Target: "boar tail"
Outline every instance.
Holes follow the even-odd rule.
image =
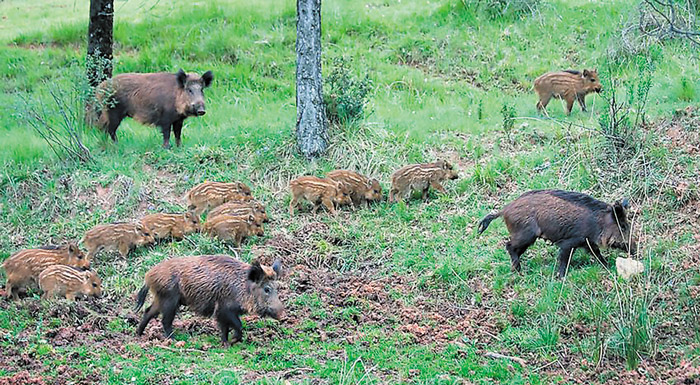
[[[479,234],[483,233],[488,227],[491,222],[502,215],[503,214],[499,211],[500,212],[490,214],[488,215],[480,222],[478,230]]]
[[[140,290],[137,296],[137,302],[134,311],[137,311],[144,305],[146,297],[149,291],[148,285],[144,285]]]

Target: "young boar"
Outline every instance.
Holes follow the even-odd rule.
[[[547,105],[552,97],[565,100],[566,104],[567,115],[571,114],[574,101],[578,101],[581,107],[582,111],[586,112],[585,96],[590,93],[594,92],[598,93],[602,91],[602,87],[596,70],[584,70],[583,73],[573,70],[567,70],[560,72],[552,72],[542,75],[535,80],[534,84],[534,88],[539,96],[539,100],[537,104],[537,109],[541,111],[545,110]]]
[[[39,276],[42,271],[50,266],[59,264],[68,265],[83,269],[89,268],[90,264],[89,259],[85,257],[82,251],[75,244],[68,244],[61,246],[47,246],[37,249],[28,249],[19,251],[8,258],[3,264],[7,278],[5,291],[8,298],[19,299],[18,290],[30,284],[37,285],[39,280]]]
[[[150,230],[155,240],[167,238],[182,239],[187,235],[199,231],[200,225],[200,218],[191,212],[182,214],[169,214],[161,213],[148,215],[142,218],[140,222],[143,227]]]
[[[389,198],[389,202],[401,201],[406,195],[411,193],[416,190],[422,191],[422,199],[426,200],[430,186],[443,193],[447,193],[440,182],[448,179],[453,180],[458,179],[458,173],[451,163],[444,160],[440,160],[432,163],[416,164],[406,166],[393,173],[392,178],[392,187]]]
[[[212,255],[175,258],[163,261],[149,270],[145,277],[145,284],[138,293],[136,311],[142,307],[149,291],[154,295],[153,303],[146,310],[136,332],[140,336],[151,319],[161,314],[164,334],[168,339],[173,335],[172,324],[180,304],[185,305],[192,311],[206,317],[214,316],[218,322],[223,344],[228,344],[229,329],[233,328],[234,334],[232,342],[242,341],[242,324],[240,316],[249,313],[255,313],[262,317],[270,317],[279,320],[284,312],[284,307],[278,296],[278,280],[281,274],[281,264],[278,260],[270,267],[261,265],[258,261],[248,264],[224,255]]]
[[[187,74],[181,69],[176,73],[127,73],[118,75],[111,79],[107,80],[100,85],[96,94],[101,109],[98,113],[98,125],[109,134],[112,140],[116,142],[116,131],[122,120],[126,117],[130,117],[146,125],[155,125],[161,129],[163,137],[163,148],[169,148],[171,128],[174,133],[177,146],[181,146],[181,132],[184,119],[190,116],[201,116],[205,114],[205,106],[203,89],[209,86],[214,78],[210,70],[200,76],[196,74]]]
[[[245,217],[226,215],[219,215],[206,222],[203,228],[203,232],[216,237],[223,242],[231,242],[239,248],[244,238],[255,235],[260,236],[264,235],[264,231],[261,220],[260,222],[252,215]]]
[[[256,222],[265,223],[270,222],[264,205],[257,201],[252,200],[248,202],[228,202],[214,208],[207,215],[207,221],[222,215],[245,216],[253,215],[256,219]]]
[[[342,187],[348,191],[354,207],[356,207],[362,204],[368,205],[368,201],[379,201],[382,197],[382,190],[379,182],[375,179],[370,179],[354,171],[342,170],[335,170],[327,173],[327,178],[334,180],[340,183]]]
[[[291,181],[290,186],[292,197],[289,208],[290,215],[294,215],[294,210],[299,204],[301,199],[305,199],[314,205],[312,213],[316,213],[321,203],[331,214],[336,215],[335,205],[351,204],[351,199],[346,189],[339,183],[331,179],[320,178],[312,176],[303,176]]]
[[[200,184],[191,189],[187,195],[189,210],[194,212],[198,216],[207,210],[228,202],[243,202],[252,200],[251,189],[245,184],[241,182],[235,182],[229,183],[208,181]]]
[[[84,271],[65,265],[53,265],[43,270],[39,277],[39,286],[43,292],[42,298],[46,299],[59,296],[64,297],[69,300],[74,300],[78,296],[89,296],[100,297],[102,294],[101,280],[96,272],[88,270]]]
[[[602,264],[607,263],[600,253],[599,246],[620,249],[635,255],[638,243],[631,235],[631,226],[627,219],[626,209],[628,205],[626,200],[616,202],[612,205],[597,200],[585,194],[559,190],[536,190],[525,193],[496,213],[487,215],[479,224],[479,233],[483,232],[494,218],[502,216],[510,234],[510,240],[505,244],[515,271],[520,271],[520,256],[539,238],[550,241],[559,247],[559,268],[558,272],[560,279],[565,276],[571,254],[577,248],[584,248],[593,254]]]
[[[139,223],[114,223],[112,224],[98,225],[87,231],[84,236],[82,241],[88,251],[88,259],[91,260],[100,250],[118,251],[121,257],[125,258],[131,249],[137,247],[155,243],[155,239],[149,228]]]

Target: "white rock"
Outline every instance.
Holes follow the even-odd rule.
[[[644,270],[644,265],[640,262],[631,258],[622,258],[618,257],[616,260],[616,269],[618,273],[622,278],[627,280],[633,276],[643,272]]]

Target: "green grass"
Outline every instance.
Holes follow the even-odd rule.
[[[206,92],[207,115],[185,121],[182,148],[164,151],[158,131],[126,119],[118,130],[119,143],[115,146],[92,128],[81,132],[94,160],[87,164],[59,161],[26,120],[28,107],[44,104],[58,122],[60,112],[48,93],[54,86],[71,94],[83,73],[88,4],[59,0],[28,6],[19,0],[0,1],[0,85],[0,104],[8,107],[0,117],[0,261],[22,248],[79,239],[96,223],[137,219],[146,212],[184,210],[183,194],[203,180],[242,180],[253,187],[253,194],[266,204],[272,220],[264,236],[244,243],[241,258],[272,257],[266,242],[285,236],[299,241],[282,291],[291,319],[282,323],[246,317],[243,342],[227,349],[219,346],[214,324],[184,311],[176,318],[195,327],[176,327],[175,339],[185,346],[134,336],[132,299],[149,267],[170,256],[232,252],[229,248],[198,233],[183,241],[137,250],[123,261],[114,254],[101,254],[93,264],[102,277],[107,299],[85,307],[105,311],[83,314],[80,306],[31,298],[14,304],[0,299],[0,348],[36,362],[29,373],[57,381],[71,377],[102,383],[270,383],[326,381],[330,383],[452,383],[464,380],[479,384],[605,383],[638,360],[665,379],[683,361],[697,362],[700,340],[697,326],[697,226],[691,214],[700,197],[698,157],[667,140],[663,124],[678,110],[698,105],[699,70],[697,53],[680,41],[669,41],[647,55],[656,59],[647,111],[642,160],[610,162],[608,145],[596,129],[607,104],[600,95],[588,95],[588,114],[575,107],[570,118],[557,100],[549,104],[549,120],[537,114],[532,83],[539,74],[555,69],[610,68],[620,81],[619,96],[639,80],[634,58],[605,56],[615,44],[622,21],[634,16],[636,6],[628,1],[543,1],[536,15],[492,17],[459,1],[328,1],[323,4],[324,73],[329,74],[334,57],[349,57],[353,74],[372,80],[368,117],[355,126],[331,128],[331,146],[325,157],[308,162],[295,151],[295,11],[293,2],[224,0],[204,2],[116,1],[115,73],[212,69],[216,80]],[[529,189],[558,188],[583,191],[610,202],[623,196],[632,198],[635,225],[642,237],[645,274],[627,283],[580,251],[575,254],[566,281],[554,280],[556,247],[539,240],[523,257],[523,274],[513,274],[504,244],[508,231],[499,219],[480,237],[475,228],[483,216]],[[343,210],[336,219],[325,214],[289,216],[287,182],[297,176],[347,167],[377,178],[388,191],[392,172],[407,163],[429,161],[447,157],[460,168],[460,180],[446,183],[448,195],[431,192],[427,203],[415,198],[406,204],[377,203],[367,210]],[[58,344],[54,331],[86,323],[88,332],[77,332],[77,343]],[[486,351],[525,358],[527,369],[512,361],[485,358]],[[11,367],[0,366],[0,376],[11,376],[29,366],[14,361]],[[698,131],[691,124],[680,128],[691,146]],[[304,289],[303,274],[312,275],[311,289]],[[515,119],[504,129],[504,112]],[[306,233],[318,221],[324,229]],[[620,254],[607,250],[610,262]]]

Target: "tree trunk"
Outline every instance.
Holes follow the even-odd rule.
[[[297,141],[301,152],[308,158],[317,157],[325,151],[328,145],[328,126],[322,93],[321,52],[321,0],[297,0],[297,38],[296,47],[297,59],[296,82],[297,123],[296,127]]]
[[[111,78],[112,74],[113,17],[114,13],[114,0],[90,0],[90,15],[88,33],[88,41],[87,60],[86,64],[88,81],[93,88],[106,79]]]

